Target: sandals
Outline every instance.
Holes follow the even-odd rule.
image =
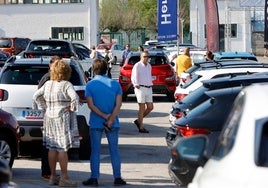
[[[77,187],[77,183],[68,179],[66,179],[60,178],[59,185],[61,187]]]
[[[59,185],[60,180],[60,176],[50,176],[49,181],[49,185]]]

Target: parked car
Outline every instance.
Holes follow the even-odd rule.
[[[258,72],[264,72],[268,71],[268,65],[266,64],[262,64],[248,65],[244,64],[244,65],[233,66],[229,66],[223,67],[219,69],[207,69],[194,72],[195,73],[191,75],[191,80],[185,83],[182,87],[178,86],[176,89],[174,96],[177,101],[181,100],[191,92],[193,91],[202,85],[202,80],[206,80],[208,79],[222,77],[233,74],[243,74],[247,73],[250,74]]]
[[[21,142],[41,141],[42,139],[43,111],[39,110],[32,110],[32,98],[34,93],[37,89],[38,84],[43,75],[48,72],[49,68],[48,63],[49,65],[50,58],[21,58],[5,64],[0,73],[0,93],[4,93],[0,97],[0,108],[14,115],[20,126]],[[79,62],[72,58],[70,59],[64,59],[71,65],[72,71],[70,81],[73,85],[80,99],[81,103],[78,110],[77,116],[79,132],[81,138],[80,142],[79,155],[81,159],[89,159],[90,151],[90,143],[88,121],[89,123],[89,110],[85,101],[84,93],[86,85],[86,82],[83,70]],[[8,100],[3,101],[5,98]]]
[[[87,53],[86,46],[82,45],[83,44],[75,43],[73,44],[71,41],[59,39],[34,39],[36,40],[31,40],[28,45],[24,52],[20,54],[20,58],[50,58],[55,55],[56,55],[63,58],[73,58],[81,64],[83,69],[88,72],[87,76],[89,80],[93,76],[91,68],[93,63],[92,59],[87,57]]]
[[[2,67],[6,61],[8,59],[10,55],[8,53],[1,50],[0,51],[0,67]]]
[[[154,94],[166,94],[170,101],[174,101],[174,94],[176,87],[176,80],[175,73],[173,69],[170,65],[167,57],[164,52],[153,51],[149,51],[149,57],[148,62],[152,65],[153,91]],[[129,53],[126,60],[124,64],[120,69],[119,78],[119,82],[122,88],[123,92],[123,100],[126,100],[128,94],[133,94],[134,90],[133,86],[131,82],[131,75],[134,64],[140,61],[140,52],[133,52]]]
[[[186,109],[189,110],[193,109],[196,106],[207,99],[208,99],[208,96],[204,93],[207,91],[216,89],[232,87],[239,86],[247,86],[253,83],[255,83],[268,82],[268,72],[262,72],[264,73],[259,73],[251,74],[245,73],[245,75],[240,74],[236,75],[234,73],[230,75],[225,77],[215,78],[207,80],[203,80],[202,82],[202,86],[191,92],[185,97],[180,101],[174,103],[171,110],[169,117],[169,121],[173,127],[173,124],[174,126],[176,120],[184,115],[183,114],[183,113]],[[169,134],[169,138],[173,138],[170,136]],[[174,130],[172,133],[175,134]],[[171,133],[170,130],[169,133]]]
[[[7,52],[10,55],[8,56],[15,55],[16,55],[22,51],[26,48],[31,39],[27,38],[11,37],[0,37],[0,50]]]
[[[97,45],[96,50],[98,52],[100,52],[102,56],[105,56],[105,50],[106,48],[111,51],[114,56],[115,60],[114,62],[116,63],[117,62],[121,62],[122,60],[122,55],[124,48],[122,45],[115,43],[99,43],[101,44]]]
[[[31,40],[27,46],[24,53],[24,57],[29,58],[52,57],[51,56],[57,55],[63,58],[68,58],[73,57],[78,58],[78,56],[75,51],[74,47],[71,42],[67,40],[55,39],[34,39],[36,40]]]
[[[11,168],[12,168],[14,161],[14,159],[18,156],[19,152],[20,133],[19,126],[18,122],[12,114],[0,109],[0,158],[6,162],[9,166]],[[3,99],[7,101],[7,98]],[[3,92],[6,93],[6,91]]]
[[[178,119],[175,124],[176,124],[177,137],[171,149],[171,158],[168,167],[169,173],[172,179],[177,185],[184,186],[191,182],[194,175],[199,165],[193,161],[185,161],[178,155],[176,151],[177,145],[183,137],[190,137],[194,135],[200,134],[207,135],[209,140],[210,141],[206,151],[207,152],[207,156],[211,156],[213,150],[216,142],[225,122],[228,115],[233,105],[235,98],[238,94],[241,91],[242,87],[237,87],[233,88],[227,88],[205,92],[210,98],[193,109],[183,117]]]
[[[204,70],[215,69],[219,69],[225,67],[240,66],[247,65],[251,65],[260,64],[260,62],[251,60],[245,60],[235,59],[225,60],[225,59],[223,60],[204,61],[194,63],[192,67],[188,69],[180,75],[180,87],[181,87],[187,82],[192,79],[191,78],[192,74],[194,74],[195,71]]]
[[[248,52],[216,52],[212,53],[214,54],[214,60],[231,59],[242,59],[246,60],[245,59],[249,60],[258,61],[256,56],[252,53]]]
[[[257,188],[264,188],[268,187],[268,182],[266,181],[268,169],[268,115],[265,104],[268,103],[267,95],[268,89],[268,84],[253,84],[253,85],[246,87],[238,96],[235,101],[233,109],[231,111],[217,142],[215,149],[212,155],[209,159],[206,155],[207,145],[209,141],[205,135],[196,135],[196,137],[185,138],[185,140],[180,142],[177,146],[178,155],[185,161],[199,163],[208,159],[204,167],[199,166],[192,181],[188,186],[188,188],[210,188],[214,187],[221,188]]]

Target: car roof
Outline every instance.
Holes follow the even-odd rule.
[[[251,84],[249,83],[264,82],[268,82],[268,72],[264,72],[260,73],[255,73],[247,75],[243,75],[231,74],[225,77],[214,78],[207,80],[203,80],[202,82],[205,87],[213,87],[213,85],[223,84],[225,83],[232,84],[239,83],[241,84],[246,83]]]
[[[163,51],[159,51],[155,50],[157,51],[148,51],[150,57],[151,56],[166,56],[166,55]],[[136,56],[140,56],[141,54],[141,52],[130,52],[128,55],[128,57]]]
[[[232,59],[236,58],[243,59],[255,59],[257,60],[256,56],[253,53],[249,52],[239,52],[235,51],[237,52],[216,52],[212,53],[214,54],[214,59]]]

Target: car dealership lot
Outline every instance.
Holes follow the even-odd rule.
[[[152,187],[167,188],[175,188],[176,186],[171,180],[167,167],[170,156],[168,148],[166,147],[165,138],[165,132],[169,126],[168,117],[172,102],[166,102],[167,98],[164,96],[155,97],[155,108],[151,114],[145,120],[145,126],[150,130],[150,134],[139,134],[137,129],[133,122],[135,119],[137,114],[138,106],[133,96],[129,96],[129,101],[123,103],[120,114],[121,129],[119,145],[122,163],[122,177],[127,181],[128,185],[123,187],[137,187],[141,188],[144,187],[148,188]],[[12,180],[20,186],[20,188],[33,188],[50,187],[47,182],[41,179],[40,158],[29,158],[23,157],[15,160],[13,167],[13,176]],[[113,180],[109,154],[106,140],[104,137],[103,142],[101,166],[101,175],[99,181],[100,187],[113,187]],[[83,160],[76,160],[72,159],[68,165],[70,177],[78,182],[78,187],[84,187],[81,182],[89,177],[90,174],[89,161]]]

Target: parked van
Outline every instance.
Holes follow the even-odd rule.
[[[10,55],[16,55],[25,49],[30,41],[30,39],[29,38],[25,38],[9,37],[0,37],[0,50],[7,52]]]

